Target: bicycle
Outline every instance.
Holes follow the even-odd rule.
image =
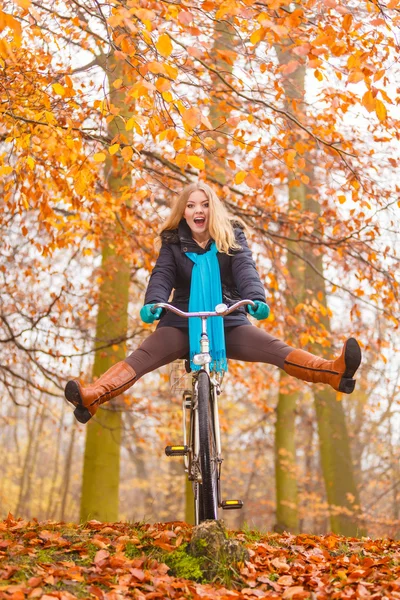
[[[239,509],[243,508],[243,502],[237,499],[229,500],[222,500],[221,487],[221,469],[223,460],[222,456],[218,409],[218,397],[221,392],[223,374],[210,372],[210,364],[212,360],[207,329],[207,319],[213,317],[224,317],[241,307],[245,305],[257,306],[250,300],[242,300],[229,307],[224,304],[218,304],[213,311],[191,312],[185,312],[167,303],[158,303],[153,306],[153,312],[158,308],[170,310],[176,314],[185,318],[198,317],[202,318],[202,330],[200,340],[200,352],[193,357],[193,363],[201,367],[200,370],[187,371],[191,373],[192,390],[186,390],[183,395],[183,444],[174,446],[167,446],[165,450],[166,456],[184,456],[184,468],[193,487],[195,515],[195,521],[196,525],[207,519],[218,520],[218,508],[226,509]]]

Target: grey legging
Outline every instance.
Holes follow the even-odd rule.
[[[284,359],[294,349],[275,337],[256,327],[244,325],[225,329],[225,338],[227,358],[250,362],[258,362],[272,364],[283,369]],[[188,329],[182,329],[171,327],[161,327],[147,337],[145,341],[129,356],[125,360],[134,370],[138,379],[145,374],[154,370],[177,359],[185,357],[189,351]]]

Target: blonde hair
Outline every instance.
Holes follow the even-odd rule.
[[[164,230],[172,230],[177,228],[184,214],[188,200],[191,194],[196,191],[202,191],[205,195],[209,203],[209,231],[211,236],[214,240],[218,251],[228,254],[230,249],[241,249],[240,245],[236,242],[233,225],[236,221],[244,229],[246,229],[244,222],[238,217],[231,216],[226,208],[215,192],[210,186],[203,182],[198,182],[187,185],[182,191],[172,208],[169,216],[160,231],[160,235]]]

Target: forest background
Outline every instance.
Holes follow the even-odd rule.
[[[116,401],[104,407],[86,427],[76,423],[62,395],[66,379],[81,375],[87,382],[133,350],[152,329],[138,320],[145,286],[156,256],[155,240],[161,222],[183,185],[199,178],[212,185],[231,211],[250,226],[252,247],[272,311],[269,320],[257,325],[294,345],[332,357],[351,333],[360,341],[364,354],[355,392],[349,397],[288,378],[274,367],[231,362],[221,405],[223,447],[231,446],[222,470],[227,496],[242,497],[246,508],[226,518],[230,526],[297,531],[400,536],[399,330],[398,222],[399,218],[399,35],[400,9],[398,0],[307,0],[299,4],[285,0],[125,1],[103,2],[4,0],[0,10],[0,136],[1,216],[0,366],[1,514],[73,521],[81,519],[154,521],[190,519],[181,465],[164,456],[164,445],[179,441],[181,379],[176,364],[147,376]]]

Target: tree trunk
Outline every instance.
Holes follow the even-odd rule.
[[[73,462],[73,453],[75,441],[76,431],[76,426],[73,426],[71,431],[69,444],[67,454],[65,461],[64,473],[63,478],[63,483],[61,491],[60,521],[64,521],[66,517],[66,511],[67,501],[70,484],[71,474],[71,470]]]
[[[209,119],[215,131],[209,135],[215,140],[215,145],[212,150],[212,154],[206,154],[206,170],[209,178],[214,180],[222,184],[226,182],[226,171],[227,167],[225,157],[227,153],[227,139],[225,134],[226,128],[224,125],[227,118],[226,107],[224,104],[224,94],[225,86],[221,87],[221,83],[218,77],[212,73],[211,78],[212,84],[214,91],[213,101],[210,106]],[[225,78],[232,73],[233,65],[226,61],[221,53],[228,52],[234,52],[234,47],[236,42],[234,28],[225,21],[217,21],[215,25],[213,46],[210,53],[214,66],[218,72],[223,73]]]
[[[290,380],[283,370],[280,375],[280,388],[276,413],[275,438],[276,505],[276,521],[275,530],[280,531],[290,531],[294,533],[299,531],[298,490],[296,470],[296,447],[295,432],[296,406],[298,399],[298,392],[288,391],[288,384]],[[290,283],[286,297],[286,303],[289,310],[293,310],[296,305],[304,301],[304,264],[301,257],[289,251],[296,248],[298,254],[302,252],[299,242],[288,242],[287,266]],[[282,79],[282,85],[285,92],[285,109],[293,112],[293,101],[295,101],[297,111],[304,113],[305,66],[300,65],[291,75]],[[289,170],[288,175],[289,201],[288,206],[289,211],[295,208],[304,208],[305,198],[304,184],[299,182],[294,186],[294,181],[297,177],[297,173]],[[281,47],[276,45],[276,52],[280,65],[284,65],[294,58],[290,51],[284,51],[284,43]],[[294,145],[299,134],[295,129],[292,135],[292,144]]]
[[[80,517],[82,521],[89,519],[97,519],[103,521],[114,521],[118,520],[121,423],[121,412],[117,408],[117,400],[108,403],[107,408],[100,408],[93,419],[88,423],[84,459]],[[105,235],[102,250],[102,281],[100,286],[96,333],[96,347],[110,343],[106,349],[96,351],[92,377],[98,377],[119,361],[124,359],[126,354],[125,343],[110,344],[111,340],[125,337],[127,333],[130,266],[121,256],[116,254],[112,241],[112,234],[121,230],[118,224],[110,225],[109,235]],[[105,167],[109,192],[117,202],[122,186],[127,187],[131,186],[131,175],[121,158],[107,156]],[[110,55],[107,74],[111,101],[120,111],[120,115],[126,117],[125,99],[122,92],[115,90],[113,82],[124,77],[122,63]],[[115,119],[108,124],[108,134],[112,140],[119,132],[120,120]],[[133,138],[130,133],[123,132],[128,142]]]
[[[343,405],[337,398],[337,393],[331,388],[327,386],[321,391],[315,391],[314,394],[319,436],[321,462],[328,502],[330,509],[330,517],[331,529],[335,533],[347,536],[358,536],[363,533],[359,520],[360,506],[359,495],[354,475],[350,444]],[[316,270],[323,275],[324,269],[322,254],[310,253],[308,258],[311,264],[306,266],[306,288],[312,292],[313,299],[318,297],[321,304],[327,307],[325,283],[323,277],[317,275]],[[313,197],[315,190],[309,189],[306,201],[306,210],[320,215],[320,207],[318,203]],[[327,331],[331,331],[329,315],[320,315],[321,323]],[[319,356],[324,354],[324,349],[315,343],[310,350]]]
[[[55,517],[54,504],[55,504],[54,500],[57,481],[59,474],[60,448],[61,450],[62,435],[65,406],[64,401],[62,404],[60,420],[58,430],[54,460],[53,473],[51,477],[51,485],[50,490],[48,495],[48,499],[46,513],[46,519],[52,519]]]

